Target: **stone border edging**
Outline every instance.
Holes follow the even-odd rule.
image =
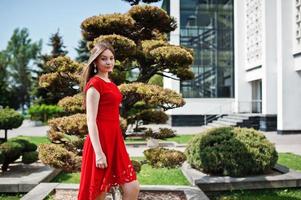
[[[38,185],[38,184],[42,182],[46,182],[50,181],[60,173],[61,171],[60,169],[56,169],[49,166],[44,165],[35,172],[32,173],[27,176],[22,176],[17,178],[13,177],[10,177],[0,178],[0,192],[5,193],[9,193],[28,192]]]
[[[44,200],[59,184],[60,183],[40,183],[30,191],[24,196],[20,199],[23,200]]]
[[[186,144],[178,143],[173,141],[170,141],[166,142],[159,142],[159,147],[185,147],[188,145]],[[129,145],[143,145],[147,146],[147,142],[127,142],[124,144]],[[168,145],[172,145],[173,146],[168,146]]]
[[[74,184],[54,183],[41,183],[33,189],[31,191],[21,198],[21,200],[43,200],[56,189],[63,189],[78,190],[79,186],[79,184]],[[196,187],[186,186],[161,185],[142,185],[141,187],[141,191],[182,191],[185,193],[187,200],[209,200],[209,199],[200,189]]]
[[[277,175],[262,175],[243,177],[216,176],[210,176],[197,170],[192,168],[186,161],[183,164],[181,168],[182,171],[185,176],[192,185],[197,186],[204,191],[224,191],[229,190],[252,189],[284,188],[293,187],[301,187],[301,173],[293,170],[278,164],[273,168],[283,174]]]

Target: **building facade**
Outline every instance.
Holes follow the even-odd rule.
[[[164,87],[173,89],[182,94],[186,102],[186,106],[168,111],[172,125],[201,125],[204,121],[204,116],[237,113],[247,113],[252,114],[257,113],[261,119],[260,123],[263,130],[276,130],[280,133],[288,133],[301,132],[301,87],[301,60],[301,0],[175,0],[165,0],[162,7],[167,10],[169,14],[178,20],[178,28],[170,34],[170,43],[194,48],[195,60],[192,68],[196,78],[190,81],[178,81],[164,78]]]

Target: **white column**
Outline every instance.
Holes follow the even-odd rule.
[[[177,26],[176,30],[172,31],[170,34],[170,43],[176,45],[180,45],[180,0],[170,0],[170,16],[175,17],[178,26]],[[163,84],[164,88],[168,88],[174,90],[179,93],[180,91],[180,82],[176,80],[174,80],[170,78],[164,77],[163,80]],[[173,75],[168,73],[165,73],[166,75],[177,78]]]
[[[235,61],[234,59],[235,79],[235,84],[234,82],[235,88],[235,106],[234,111],[237,112],[243,112],[242,107],[240,104],[243,102],[249,102],[251,99],[251,85],[245,80],[246,78],[245,64],[246,56],[245,33],[246,35],[245,24],[245,8],[244,1],[239,0],[235,0],[234,3],[234,55]]]
[[[262,73],[263,71],[262,80],[262,114],[276,114],[277,112],[277,66],[277,40],[276,27],[277,23],[276,16],[277,16],[275,0],[262,0],[263,6],[263,11],[262,15],[263,19],[263,44]]]
[[[278,42],[277,55],[278,59],[277,74],[278,100],[277,107],[278,111],[277,122],[277,127],[278,131],[300,131],[301,134],[301,72],[296,70],[296,65],[301,65],[300,55],[293,56],[293,44],[295,41],[293,27],[296,18],[293,14],[294,2],[294,0],[277,0],[277,21],[278,25],[277,28]]]

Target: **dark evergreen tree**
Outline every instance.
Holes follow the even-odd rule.
[[[86,62],[89,58],[89,50],[87,46],[87,41],[83,39],[80,39],[78,43],[78,47],[74,49],[76,50],[78,55],[75,59],[77,60],[75,61],[82,62]]]
[[[57,32],[51,35],[50,39],[50,43],[48,45],[52,47],[51,56],[53,58],[57,58],[55,57],[67,55],[68,51],[65,50],[66,47],[64,46],[62,36],[60,36],[59,31],[59,29]]]
[[[7,59],[4,52],[0,52],[0,106],[4,107],[8,106],[11,107],[10,102],[9,95],[9,90],[7,80],[8,82],[7,70],[7,66],[8,64]]]

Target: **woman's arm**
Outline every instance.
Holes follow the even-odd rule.
[[[96,125],[96,120],[98,109],[98,107],[100,96],[99,92],[93,87],[90,87],[87,91],[86,98],[86,102],[87,122],[88,130],[92,145],[95,153],[96,159],[96,163],[97,167],[106,167],[107,164],[105,155],[103,152],[100,142],[97,124]],[[100,166],[103,165],[105,166]]]

